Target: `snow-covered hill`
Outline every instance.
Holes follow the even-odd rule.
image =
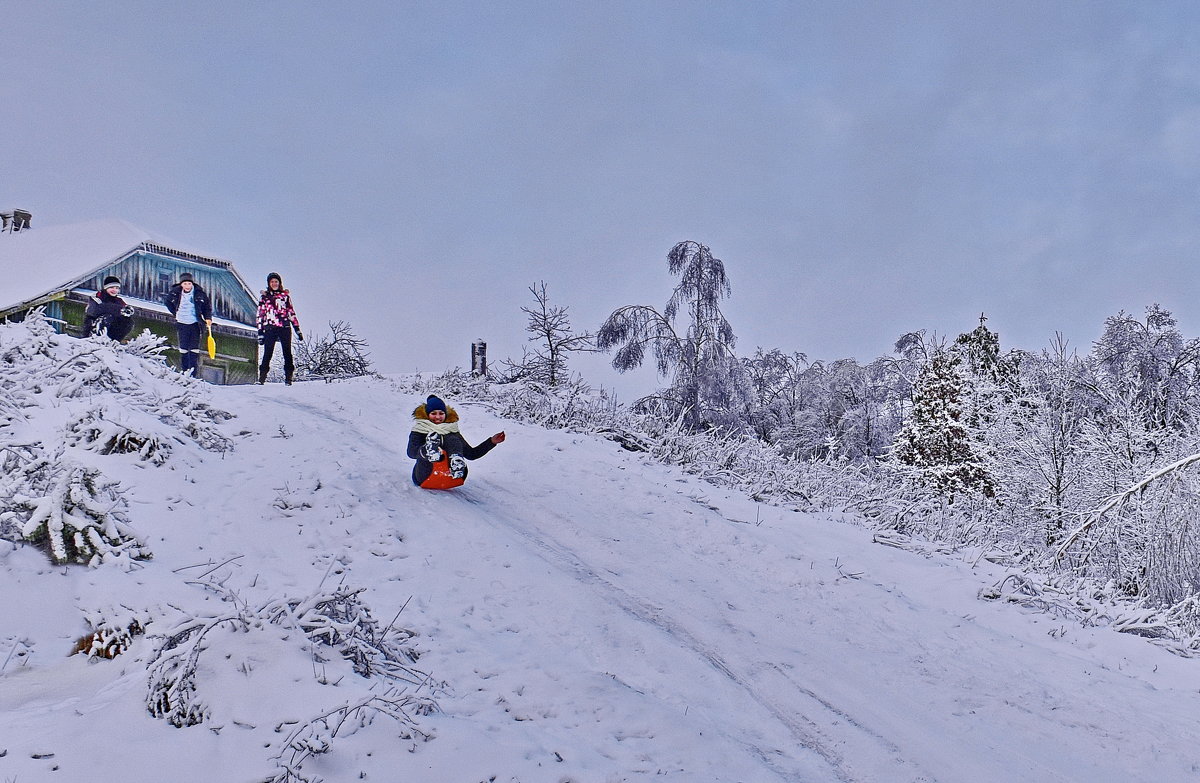
[[[125,391],[39,385],[6,425],[50,444],[103,400],[106,419],[146,429],[144,412],[118,405],[132,382],[161,406],[179,405],[180,393],[234,417],[211,417],[209,438],[179,437],[161,461],[88,449],[76,437],[64,454],[118,482],[124,517],[154,555],[144,562],[119,558],[98,567],[51,565],[43,550],[0,544],[0,780],[255,781],[288,779],[285,767],[314,780],[582,783],[649,779],[675,781],[1182,781],[1200,779],[1200,666],[1138,639],[975,598],[1004,575],[996,566],[957,557],[927,558],[873,543],[871,531],[847,521],[756,504],[598,439],[501,421],[479,406],[459,405],[471,443],[504,428],[509,439],[473,467],[470,484],[457,492],[433,493],[412,487],[404,451],[415,395],[395,379],[219,389],[144,372],[125,377]],[[179,728],[147,711],[148,687],[166,637],[191,622],[209,623],[175,648],[195,654],[194,705],[204,721]],[[312,642],[308,599],[364,589],[347,603],[379,633],[371,677],[363,677],[331,647]],[[67,654],[101,620],[146,624],[129,649],[111,660]],[[347,628],[347,617],[325,615],[331,626]]]

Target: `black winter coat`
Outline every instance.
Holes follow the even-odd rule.
[[[209,296],[200,285],[193,283],[193,299],[198,319],[202,321],[208,321],[212,319],[212,309],[211,300]],[[170,290],[163,301],[173,316],[177,316],[183,293],[181,284],[177,283]]]
[[[122,340],[134,324],[129,317],[121,315],[121,311],[128,306],[120,296],[112,296],[105,290],[101,290],[95,295],[89,298],[82,329],[82,336],[86,337],[91,334],[98,324],[107,331],[108,336],[113,340]]]

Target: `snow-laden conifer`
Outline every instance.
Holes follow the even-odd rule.
[[[122,498],[116,493],[116,482],[103,482],[96,470],[62,461],[42,460],[26,469],[30,480],[26,489],[13,495],[12,500],[16,508],[27,513],[19,531],[26,540],[45,545],[52,560],[57,563],[82,563],[92,565],[115,560],[129,561],[148,558],[150,554],[144,542],[122,518]]]
[[[947,351],[940,350],[933,353],[921,372],[914,387],[912,412],[896,438],[893,454],[896,461],[913,468],[918,481],[932,485],[949,498],[965,492],[978,491],[990,496],[995,490],[992,479],[978,455],[976,443],[963,415],[963,399],[966,383],[958,369],[960,359]]]

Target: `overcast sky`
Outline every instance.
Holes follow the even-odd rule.
[[[235,263],[253,288],[271,271],[280,271],[309,333],[346,319],[369,343],[381,371],[438,370],[468,363],[470,341],[485,338],[492,360],[521,353],[529,284],[546,281],[552,302],[569,307],[576,328],[594,330],[611,311],[625,304],[665,305],[672,288],[664,257],[685,238],[705,243],[724,262],[734,291],[724,308],[746,356],[758,346],[805,352],[813,360],[888,355],[899,335],[919,328],[952,336],[973,328],[984,311],[1006,347],[1040,349],[1058,332],[1085,351],[1108,315],[1160,303],[1178,316],[1187,336],[1200,334],[1200,201],[1200,5],[1193,2],[513,2],[85,2],[0,0],[0,208],[29,208],[35,228],[112,216]],[[590,382],[622,388],[604,362],[579,363]]]

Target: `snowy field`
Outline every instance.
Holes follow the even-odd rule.
[[[628,781],[825,782],[1187,781],[1200,779],[1200,662],[1178,658],[1141,639],[977,599],[977,592],[1004,577],[999,567],[961,557],[924,557],[873,543],[871,531],[845,520],[760,505],[625,451],[610,441],[500,421],[480,407],[458,405],[470,443],[505,429],[509,439],[477,463],[461,491],[434,493],[412,487],[404,453],[412,408],[423,400],[392,380],[217,388],[144,376],[145,389],[165,399],[182,389],[235,416],[213,425],[230,445],[214,451],[182,438],[162,464],[72,447],[71,456],[120,482],[130,521],[154,556],[132,566],[53,566],[39,548],[0,543],[0,781],[279,781],[295,729],[344,705],[398,692],[396,685],[362,677],[288,624],[217,625],[199,646],[195,696],[207,712],[200,724],[177,728],[147,712],[148,670],[167,631],[187,617],[209,617],[344,585],[365,588],[361,597],[379,623],[411,633],[414,707],[403,720],[364,711],[317,739],[318,750],[295,771],[313,780],[581,783]],[[149,622],[130,649],[110,661],[68,654],[93,617],[127,615]],[[48,384],[41,405],[12,420],[13,437],[58,439],[63,423],[95,399],[56,396]]]

